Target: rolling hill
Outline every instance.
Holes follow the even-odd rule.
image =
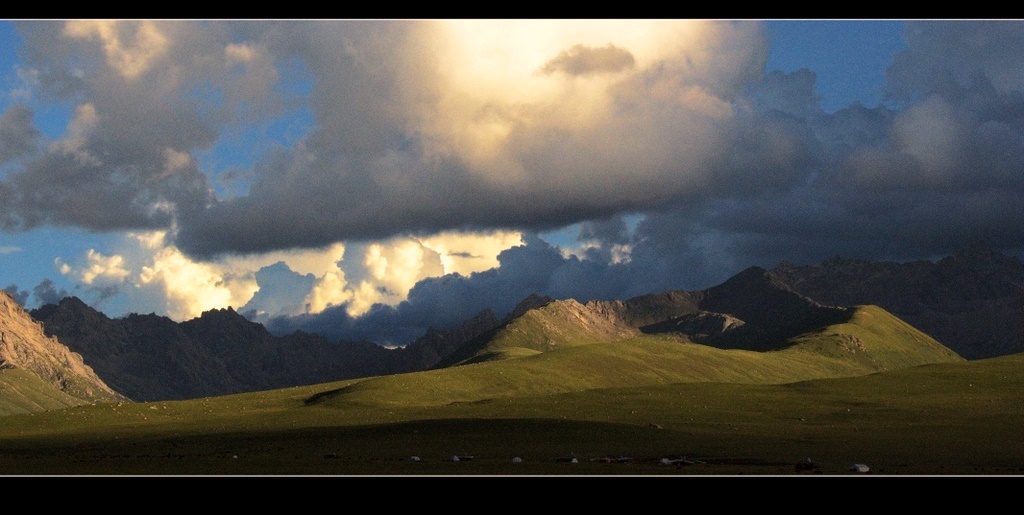
[[[959,360],[852,377],[776,383],[777,378],[753,377],[745,363],[732,373],[746,375],[751,382],[718,382],[721,377],[674,383],[674,378],[649,376],[629,384],[606,387],[582,382],[598,379],[586,366],[628,357],[638,347],[622,341],[618,352],[603,344],[573,346],[525,357],[423,372],[193,400],[83,406],[31,415],[11,415],[0,428],[0,466],[6,473],[23,474],[554,474],[794,474],[794,466],[812,456],[820,474],[849,474],[850,463],[868,463],[873,474],[1016,474],[1024,469],[1024,459],[1014,451],[1019,444],[1024,354],[971,362]],[[691,346],[724,360],[734,355],[772,356],[794,351],[808,342],[765,354],[664,341],[666,347]],[[618,382],[614,374],[632,371],[603,367],[606,384]],[[690,463],[667,466],[660,460],[686,457]],[[524,362],[541,358],[553,361],[522,367]],[[869,309],[861,315],[880,316],[881,312]],[[667,364],[658,374],[675,374]],[[558,391],[545,386],[569,384]]]
[[[368,378],[319,397],[318,401],[357,394],[359,399],[372,399],[392,405],[419,406],[460,402],[479,402],[526,394],[539,395],[618,387],[639,387],[663,384],[702,382],[757,384],[781,384],[821,378],[856,376],[928,364],[963,362],[963,358],[877,306],[851,307],[845,320],[791,336],[786,347],[771,351],[724,349],[694,343],[673,334],[648,334],[598,318],[586,306],[570,300],[553,302],[525,313],[493,333],[472,357],[453,366],[423,372]]]
[[[797,293],[763,269],[753,268],[714,288],[697,292],[667,292],[621,301],[580,302],[531,296],[501,322],[486,312],[459,331],[431,331],[419,344],[435,350],[447,347],[449,363],[426,370],[197,399],[143,403],[101,403],[5,417],[0,432],[0,467],[9,473],[149,474],[553,474],[794,473],[793,464],[813,455],[827,473],[848,473],[849,463],[870,461],[877,471],[901,473],[1011,473],[1024,462],[998,450],[1016,440],[1020,421],[1019,357],[971,363],[879,306],[827,306]],[[230,358],[241,335],[262,335],[260,325],[224,324],[240,317],[225,309],[172,328],[193,335],[217,335],[206,346]],[[691,455],[686,470],[659,464]],[[508,469],[512,456],[521,458],[521,469]],[[26,392],[40,381],[20,379]],[[570,458],[577,458],[578,469],[565,469]],[[453,466],[452,455],[471,463]]]

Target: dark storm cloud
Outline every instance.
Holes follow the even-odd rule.
[[[909,98],[916,94],[967,87],[979,80],[989,83],[1000,92],[1021,91],[1024,87],[1024,60],[1020,59],[1020,52],[1024,45],[1024,28],[1020,21],[924,21],[908,23],[904,36],[908,48],[896,55],[887,73],[887,92],[895,98]]]
[[[1022,66],[1024,24],[1017,22],[934,24],[909,24],[908,49],[895,59],[889,71],[889,90],[900,101],[871,108],[856,103],[830,114],[821,109],[814,88],[814,74],[806,70],[767,73],[745,86],[741,106],[716,141],[727,150],[706,155],[707,173],[691,189],[677,190],[669,200],[648,211],[633,232],[617,216],[594,216],[581,226],[579,241],[594,245],[582,258],[565,257],[536,238],[501,254],[501,268],[464,277],[449,276],[422,281],[412,289],[406,302],[396,307],[376,306],[365,320],[339,316],[340,308],[303,319],[321,329],[344,319],[336,334],[369,338],[386,323],[405,328],[388,336],[391,344],[420,335],[418,328],[451,326],[487,306],[502,314],[529,293],[578,298],[624,298],[652,291],[707,288],[754,264],[771,268],[780,262],[815,263],[836,255],[868,259],[903,261],[946,256],[980,240],[1006,253],[1024,257],[1024,92]],[[628,262],[610,263],[612,246],[631,245]]]
[[[7,162],[32,153],[36,147],[36,141],[39,137],[40,133],[34,126],[32,122],[33,114],[32,110],[26,106],[17,104],[8,108],[0,117],[0,164]]]
[[[120,285],[115,284],[111,285],[91,287],[87,289],[95,295],[95,299],[91,304],[92,307],[97,308],[101,305],[108,299],[118,295],[121,291]]]
[[[617,47],[609,43],[606,47],[590,47],[579,44],[561,52],[557,56],[546,63],[540,69],[541,73],[550,74],[558,71],[575,76],[602,73],[611,73],[634,67],[635,58],[628,50]]]

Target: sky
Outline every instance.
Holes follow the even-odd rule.
[[[30,309],[73,294],[108,316],[153,312],[183,322],[211,309],[230,307],[280,334],[297,329],[400,346],[431,328],[450,327],[488,307],[501,317],[530,292],[578,300],[624,298],[656,291],[710,288],[750,265],[772,267],[783,261],[810,265],[834,256],[895,261],[941,258],[980,240],[1009,255],[1024,255],[1024,22],[996,20],[306,20],[77,20],[0,21],[0,286]]]

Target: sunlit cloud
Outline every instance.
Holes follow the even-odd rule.
[[[63,33],[66,37],[83,39],[94,38],[100,41],[106,57],[107,64],[127,79],[133,79],[149,69],[155,59],[165,52],[169,42],[153,21],[130,22],[110,20],[72,20],[65,24]]]

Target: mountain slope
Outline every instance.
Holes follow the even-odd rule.
[[[920,262],[901,265],[834,259],[817,268],[783,264],[770,271],[753,266],[719,285],[701,291],[670,291],[621,300],[594,300],[583,304],[571,299],[557,301],[537,294],[526,298],[502,321],[487,309],[458,327],[428,330],[422,337],[400,349],[385,349],[368,342],[332,342],[313,334],[299,332],[279,338],[228,308],[206,312],[199,318],[181,323],[154,315],[133,315],[113,321],[73,297],[33,312],[50,333],[79,353],[112,387],[136,400],[169,400],[228,394],[525,357],[570,347],[640,338],[645,335],[727,349],[768,351],[788,349],[831,325],[848,323],[854,311],[839,306],[876,304],[937,336],[967,357],[1005,353],[1021,346],[1024,267],[1016,260],[985,249],[973,248],[936,263]],[[847,344],[856,348],[859,342],[850,339]]]
[[[789,340],[798,335],[847,320],[852,314],[845,308],[823,305],[794,291],[763,269],[751,267],[718,286],[695,292],[673,291],[637,297],[624,301],[592,301],[582,304],[572,299],[532,303],[536,307],[513,310],[513,316],[505,324],[471,342],[441,362],[442,366],[527,355],[526,351],[543,352],[579,345],[610,342],[647,334],[662,334],[719,348],[764,351],[781,349],[794,344]]]
[[[837,257],[812,266],[800,266],[784,262],[769,273],[796,291],[825,303],[844,305],[877,304],[929,334],[965,358],[974,359],[1024,352],[1024,264],[1018,259],[1001,254],[982,244],[976,244],[936,262],[918,261],[907,263],[875,262]]]
[[[101,380],[91,368],[84,363],[80,355],[73,352],[54,338],[47,336],[40,325],[6,293],[2,292],[0,296],[0,371],[4,372],[0,385],[0,412],[19,412],[70,406],[95,402],[121,401],[125,399]]]
[[[574,321],[578,325],[561,324],[552,332],[544,323],[578,314],[580,310],[571,303],[556,301],[527,313],[499,330],[492,340],[496,345],[478,353],[476,357],[504,352],[500,359],[481,359],[464,362],[459,366],[415,373],[369,378],[354,382],[338,390],[320,395],[314,402],[327,402],[329,398],[342,397],[350,401],[400,406],[425,406],[469,402],[490,402],[501,398],[528,395],[543,395],[617,387],[633,387],[692,382],[779,384],[820,378],[857,376],[927,364],[961,362],[965,360],[929,337],[876,306],[852,307],[846,320],[791,338],[787,347],[769,352],[719,348],[691,343],[672,335],[624,334],[602,339],[575,338],[571,330],[574,326],[585,332],[591,319],[582,316]],[[522,337],[527,333],[515,331],[527,327],[546,339],[538,340]],[[620,328],[628,326],[597,326],[597,332]],[[533,345],[538,348],[508,346],[520,344]],[[515,354],[511,349],[526,349]]]
[[[68,297],[56,304],[45,305],[31,313],[43,324],[47,333],[56,336],[77,352],[116,389],[135,401],[176,400],[229,394],[327,382],[359,377],[407,372],[427,368],[468,340],[499,324],[491,312],[485,311],[458,327],[445,330],[433,330],[403,349],[387,349],[369,342],[329,341],[322,336],[301,332],[279,337],[272,335],[261,325],[248,320],[230,308],[211,310],[194,319],[180,323],[162,316],[133,314],[121,319],[110,319],[75,297]]]
[[[300,332],[284,337],[274,337],[261,325],[249,321],[230,308],[208,311],[195,319],[180,324],[162,316],[133,314],[121,319],[110,319],[73,296],[55,305],[47,305],[33,311],[33,315],[44,324],[47,333],[56,335],[70,347],[83,355],[102,377],[106,377],[127,396],[136,401],[171,400],[221,395],[340,380],[355,377],[400,372],[390,368],[389,350],[367,342],[330,342],[321,336]]]

